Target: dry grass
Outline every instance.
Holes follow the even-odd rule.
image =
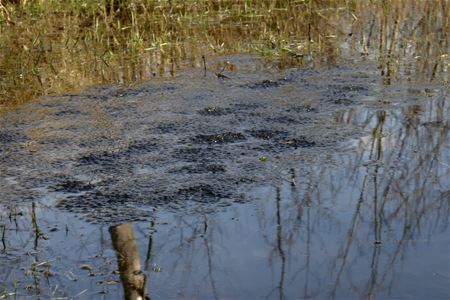
[[[389,81],[398,77],[413,76],[419,72],[434,80],[438,74],[445,73],[448,81],[449,45],[449,2],[445,0],[416,1],[410,0],[385,1],[379,0],[366,1],[346,0],[327,1],[321,0],[283,0],[273,1],[229,0],[173,1],[139,0],[83,0],[31,0],[13,1],[1,0],[0,13],[0,103],[22,103],[41,95],[62,92],[100,83],[129,83],[157,76],[173,76],[180,67],[187,66],[202,67],[201,57],[237,53],[257,53],[279,67],[301,66],[307,64],[334,64],[343,56],[351,57],[369,55],[378,59],[382,73]]]

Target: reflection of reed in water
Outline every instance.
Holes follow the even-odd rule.
[[[417,105],[412,105],[399,113],[379,111],[374,116],[367,116],[365,120],[358,120],[357,123],[370,124],[370,118],[375,125],[372,130],[372,134],[362,148],[360,161],[368,158],[367,169],[361,188],[361,195],[353,220],[362,219],[369,215],[373,228],[373,233],[366,232],[359,226],[352,225],[349,230],[347,240],[340,248],[336,257],[336,263],[340,264],[335,281],[335,285],[331,294],[334,298],[343,270],[350,274],[353,262],[346,259],[366,235],[374,242],[366,290],[360,289],[359,294],[365,298],[371,299],[378,296],[383,287],[393,286],[398,279],[394,275],[400,262],[404,260],[404,253],[423,237],[430,240],[434,234],[448,230],[448,223],[442,222],[449,216],[449,201],[437,191],[448,189],[448,147],[446,143],[449,133],[448,127],[442,119],[442,113],[449,110],[445,102],[445,95],[423,105],[429,105],[426,115],[421,115],[424,109]],[[389,124],[402,122],[406,123],[394,131],[384,130]],[[350,161],[347,168],[357,171],[360,165]],[[440,126],[423,126],[430,123]],[[395,243],[392,244],[392,235],[395,235]]]
[[[146,289],[146,275],[142,272],[137,244],[131,223],[128,223],[110,227],[109,230],[114,248],[116,250],[121,281],[124,289],[125,299],[149,299]]]
[[[305,272],[303,294],[306,298],[312,294],[334,298],[339,298],[350,289],[352,294],[362,298],[393,297],[402,292],[391,288],[409,279],[412,272],[420,271],[412,264],[410,253],[413,249],[431,255],[437,250],[419,243],[425,240],[430,243],[438,242],[444,232],[448,232],[449,200],[449,154],[448,97],[446,92],[434,90],[433,98],[420,105],[414,104],[402,109],[370,111],[349,111],[337,117],[336,121],[365,127],[371,134],[362,139],[359,153],[352,155],[344,154],[335,156],[340,168],[323,165],[304,166],[304,172],[294,179],[290,170],[291,191],[285,186],[277,189],[277,195],[281,191],[282,197],[288,197],[290,201],[281,201],[282,205],[262,210],[258,217],[260,230],[263,237],[274,250],[279,245],[285,245],[283,252],[286,265],[296,270],[287,270],[283,278],[287,296],[296,282],[300,282],[300,273]],[[416,289],[429,288],[426,276],[420,275]],[[310,265],[327,265],[327,271],[309,273]],[[441,273],[442,268],[433,268],[434,275],[441,285],[446,275]],[[298,251],[303,250],[302,245],[306,246],[304,259],[295,265],[291,262],[301,257]],[[267,211],[281,208],[284,213],[273,216]],[[271,258],[269,262],[272,269],[283,264]],[[423,261],[434,263],[441,258],[423,257]],[[282,225],[282,230],[277,230],[277,236],[273,232],[273,224]],[[309,287],[309,275],[316,277],[316,282]],[[302,217],[307,212],[307,219]]]

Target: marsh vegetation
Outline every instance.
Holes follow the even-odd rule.
[[[449,61],[449,2],[445,0],[419,1],[404,0],[390,1],[366,1],[344,0],[333,1],[313,0],[260,1],[236,0],[221,1],[213,0],[191,1],[109,0],[95,1],[1,0],[0,12],[0,105],[22,103],[41,95],[60,93],[102,83],[128,84],[158,76],[175,76],[180,67],[201,67],[201,58],[238,53],[252,53],[261,56],[269,65],[278,67],[332,65],[341,59],[368,56],[378,60],[381,73],[389,80],[395,78],[410,79],[420,72],[430,79],[447,70]],[[223,66],[210,65],[213,71]]]

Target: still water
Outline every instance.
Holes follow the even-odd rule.
[[[370,63],[283,71],[254,69],[255,57],[232,57],[227,59],[237,66],[224,80],[194,69],[174,79],[148,82],[125,90],[113,85],[92,88],[81,93],[45,98],[4,114],[0,126],[0,194],[2,239],[0,262],[3,295],[111,299],[144,295],[154,299],[226,299],[389,298],[448,299],[450,295],[449,227],[450,181],[449,105],[448,86],[440,82],[399,82],[387,84]]]

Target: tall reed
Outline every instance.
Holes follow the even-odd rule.
[[[166,0],[94,0],[38,0],[2,0],[0,8],[0,104],[22,103],[41,95],[66,91],[101,83],[130,83],[155,76],[173,76],[180,67],[187,66],[202,67],[201,57],[239,53],[256,53],[281,68],[309,64],[336,64],[342,57],[371,56],[377,59],[384,76],[392,79],[422,73],[432,80],[444,73],[448,81],[449,45],[449,2],[445,0],[418,1],[402,0],[387,1],[383,0],[362,1],[348,0],[327,1],[323,0],[259,0],[202,0],[198,1]]]

